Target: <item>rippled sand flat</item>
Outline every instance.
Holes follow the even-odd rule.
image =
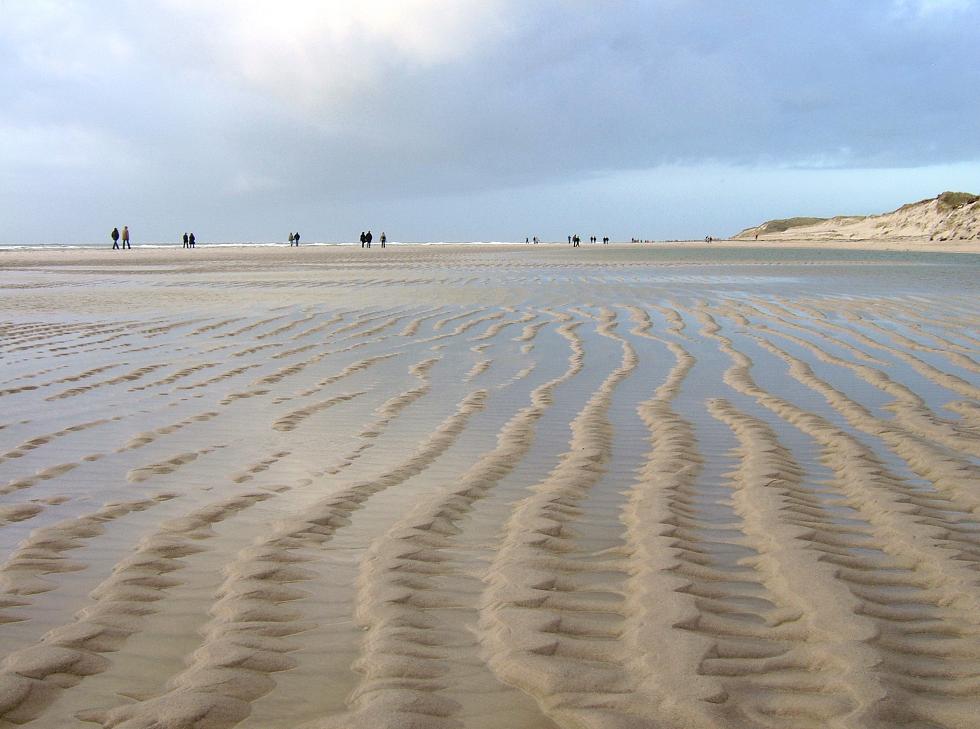
[[[419,247],[378,249],[300,248],[26,252],[0,254],[0,727],[404,729],[687,728],[976,728],[980,704],[980,256],[970,254],[697,248]]]

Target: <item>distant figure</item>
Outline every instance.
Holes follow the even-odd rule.
[[[605,245],[609,243],[609,238],[608,236],[604,236],[603,239],[603,244]]]
[[[195,248],[196,242],[195,234],[192,232],[191,234],[190,232],[188,239],[188,243],[190,248]]]
[[[758,241],[758,234],[757,232],[754,236],[754,240]]]
[[[294,235],[291,231],[288,236],[288,238],[289,246],[292,247],[294,240]]]
[[[534,236],[533,239],[533,244],[536,245],[539,243],[539,238],[536,236]]]
[[[530,244],[530,238],[528,237],[526,237],[525,242],[526,244]]]
[[[369,230],[365,235],[366,248],[370,248],[373,239],[373,235],[371,231]]]
[[[113,242],[112,249],[119,249],[119,245],[118,240],[119,242],[120,234],[118,228],[114,227],[110,235]]]
[[[189,247],[189,238],[188,233],[184,232],[182,240],[183,240],[183,246],[181,246],[185,249]]]
[[[576,234],[572,236],[573,247],[580,247],[580,239],[579,235]]]
[[[131,249],[130,240],[130,235],[128,227],[125,224],[122,233],[122,249]]]
[[[572,242],[572,237],[570,234],[568,237],[568,243],[571,244]]]
[[[300,242],[300,233],[297,231],[294,235],[294,245],[299,248]]]
[[[366,243],[366,236],[365,232],[362,231],[360,234],[360,241],[362,249],[365,247]]]
[[[382,232],[380,239],[381,248],[385,248],[386,246],[386,240],[387,240],[385,232]]]

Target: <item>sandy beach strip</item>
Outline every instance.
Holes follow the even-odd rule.
[[[3,251],[0,268],[0,727],[426,729],[691,727],[709,729],[976,728],[980,707],[980,249],[952,242],[927,246],[765,242],[624,246],[391,246],[370,251],[342,247]]]

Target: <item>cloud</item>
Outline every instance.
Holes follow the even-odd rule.
[[[930,18],[939,15],[947,16],[957,14],[976,9],[977,5],[976,0],[894,0],[894,11],[900,17]]]
[[[135,205],[164,222],[175,213],[224,214],[230,226],[249,219],[260,199],[263,209],[295,212],[379,207],[429,205],[422,213],[466,220],[472,216],[460,201],[509,191],[553,189],[651,171],[727,167],[814,170],[911,168],[980,160],[980,97],[968,91],[980,85],[973,29],[980,20],[977,3],[964,0],[848,0],[724,3],[708,0],[540,0],[530,3],[507,0],[196,0],[99,1],[1,0],[0,90],[5,100],[0,174],[19,181],[10,205],[37,208],[52,168],[67,169],[85,190],[85,205]],[[103,180],[103,170],[117,161],[140,175],[128,185]]]
[[[390,70],[422,70],[452,62],[505,31],[503,7],[498,0],[377,0],[355,3],[344,0],[242,0],[232,3],[220,0],[161,0],[160,8],[176,13],[187,33],[191,35],[196,58],[215,63],[217,71],[229,79],[305,108],[323,106],[352,98],[369,87],[382,83]]]

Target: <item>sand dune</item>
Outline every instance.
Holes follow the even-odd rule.
[[[769,259],[734,251],[721,263],[713,250],[391,248],[382,252],[319,249],[197,250],[194,260],[171,251],[136,251],[157,265],[112,258],[108,251],[7,256],[0,286],[0,726],[171,729],[498,729],[685,727],[693,729],[974,728],[980,709],[980,278],[973,258],[823,258],[796,252]]]

